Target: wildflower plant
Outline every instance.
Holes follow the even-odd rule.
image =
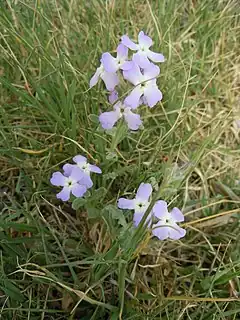
[[[112,110],[104,112],[99,115],[99,121],[103,129],[110,130],[123,118],[129,129],[135,131],[139,129],[142,123],[138,110],[141,105],[146,105],[150,108],[154,107],[162,98],[162,93],[158,87],[157,78],[161,72],[159,66],[153,63],[164,62],[164,57],[161,53],[157,53],[150,50],[153,43],[151,38],[141,31],[138,36],[138,43],[133,42],[127,35],[121,36],[121,41],[117,48],[115,57],[108,52],[103,53],[100,60],[101,64],[97,69],[90,81],[90,88],[96,85],[101,79],[107,89],[109,102],[112,106]],[[169,213],[167,203],[164,199],[158,199],[161,193],[152,197],[153,188],[151,184],[142,182],[137,190],[135,198],[131,199],[120,197],[117,202],[118,209],[133,211],[133,224],[134,228],[140,228],[144,227],[144,231],[149,230],[152,236],[161,240],[170,239],[177,240],[185,236],[186,231],[177,224],[184,221],[184,217],[182,213],[178,208],[173,208]],[[63,167],[63,174],[59,172],[54,172],[50,181],[53,185],[63,187],[62,191],[57,194],[57,198],[67,202],[70,198],[70,193],[78,199],[85,197],[87,189],[93,188],[93,182],[91,178],[91,173],[101,174],[102,170],[98,166],[88,163],[87,158],[81,155],[73,156],[73,164],[66,163]],[[126,83],[130,86],[127,93],[123,93],[123,87],[126,87]],[[91,210],[93,209],[92,202],[95,201],[90,198]],[[89,209],[89,203],[82,201]],[[73,207],[77,209],[76,203],[75,199]],[[105,211],[112,207],[104,207]]]
[[[84,155],[73,156],[73,163],[64,164],[62,172],[54,172],[50,181],[55,186],[62,187],[61,191],[57,194],[57,198],[66,201],[72,200],[72,207],[76,210],[82,206],[86,209],[89,218],[101,218],[107,224],[112,240],[112,247],[104,254],[104,261],[109,263],[98,264],[93,267],[91,277],[93,282],[97,281],[107,273],[117,256],[117,251],[122,250],[122,260],[131,261],[135,256],[140,244],[151,238],[158,240],[178,240],[184,237],[187,231],[179,225],[184,221],[184,216],[180,209],[175,207],[170,211],[166,201],[171,200],[174,181],[169,181],[168,168],[164,171],[162,182],[158,188],[147,181],[142,181],[138,187],[135,196],[127,197],[117,197],[114,203],[103,204],[109,190],[102,186],[96,187],[96,181],[93,177],[102,174],[105,178],[109,173],[94,164],[90,164]],[[122,128],[132,131],[136,131],[140,129],[143,123],[140,114],[140,108],[144,105],[150,108],[154,107],[161,101],[163,96],[158,86],[158,77],[160,73],[160,67],[154,63],[164,62],[164,55],[149,50],[153,43],[151,38],[141,31],[138,36],[138,43],[133,42],[127,35],[121,36],[121,41],[117,48],[115,57],[108,52],[103,53],[100,60],[100,65],[90,80],[90,89],[102,80],[108,95],[108,104],[106,101],[106,111],[98,115],[100,133],[104,134],[103,129],[109,133],[116,127],[112,137],[111,151],[113,152],[120,141],[124,139]],[[112,160],[106,147],[105,164]],[[187,175],[185,171],[181,177],[181,181]],[[124,193],[120,189],[119,194]]]
[[[1,203],[2,319],[24,318],[129,319],[175,319],[188,317],[208,319],[238,315],[239,293],[238,274],[239,252],[238,247],[240,190],[239,177],[239,127],[238,75],[239,56],[236,51],[239,41],[236,1],[194,1],[188,2],[136,1],[29,1],[9,1],[1,7],[0,21],[2,28],[0,77],[1,81]]]

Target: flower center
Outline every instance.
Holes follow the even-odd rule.
[[[168,213],[168,217],[167,215],[163,220],[165,224],[172,225],[174,221],[172,219],[170,215]]]
[[[81,170],[87,174],[90,174],[90,170],[89,165],[88,163],[77,163],[77,165]]]
[[[69,188],[70,190],[74,187],[73,186],[78,182],[73,179],[69,177],[68,177],[65,182],[65,187]]]
[[[118,61],[118,65],[121,66],[125,61],[125,59],[124,58],[120,58]]]
[[[148,47],[147,49],[144,45],[141,45],[140,48],[141,51],[146,52],[148,51]]]
[[[148,201],[139,199],[135,199],[135,209],[134,207],[135,211],[136,211],[140,213],[144,213],[147,209],[150,203]]]

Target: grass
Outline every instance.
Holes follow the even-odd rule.
[[[0,262],[1,270],[0,285],[0,319],[114,319],[141,319],[184,320],[239,319],[240,303],[238,298],[240,269],[239,242],[239,206],[240,202],[239,169],[240,162],[239,133],[235,120],[240,119],[239,106],[239,72],[240,68],[239,47],[239,7],[237,1],[185,1],[181,0],[145,1],[95,1],[59,0],[13,1],[7,0],[0,3],[1,40],[0,87],[0,166],[1,170],[0,191]],[[143,109],[144,129],[136,133],[121,132],[113,136],[103,133],[95,119],[101,110],[106,110],[106,96],[100,87],[89,90],[88,84],[102,52],[114,50],[121,35],[128,33],[134,39],[142,28],[154,39],[154,50],[163,52],[167,60],[161,67],[160,86],[165,99],[153,109]],[[141,230],[136,235],[128,225],[131,217],[114,208],[119,195],[130,194],[143,182],[152,182],[158,195],[185,211],[187,235],[182,241],[158,241],[151,239]],[[55,197],[56,190],[49,183],[50,175],[78,153],[86,155],[101,166],[103,175],[94,179],[95,191],[85,202],[77,201],[73,210],[70,204],[57,201]]]

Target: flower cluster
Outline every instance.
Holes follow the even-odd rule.
[[[83,197],[87,190],[93,186],[93,183],[91,179],[90,174],[92,172],[100,174],[102,172],[100,168],[94,165],[88,163],[86,158],[80,155],[78,155],[73,158],[74,164],[65,164],[63,167],[63,174],[59,171],[52,174],[50,181],[54,186],[59,186],[63,187],[61,191],[57,194],[57,198],[67,202],[70,198],[71,193],[76,197]]]
[[[99,117],[99,121],[104,129],[112,129],[119,119],[123,118],[127,124],[128,128],[132,130],[138,130],[142,122],[140,115],[135,112],[140,105],[144,104],[151,108],[155,106],[162,98],[162,94],[157,85],[157,78],[160,72],[160,68],[152,62],[164,62],[164,55],[151,51],[150,48],[153,44],[152,39],[141,31],[138,36],[138,43],[134,43],[127,35],[121,36],[121,42],[117,48],[117,56],[113,57],[109,52],[102,53],[101,64],[90,81],[90,87],[95,86],[101,78],[109,92],[109,101],[114,110],[102,113]],[[149,207],[152,193],[152,186],[148,183],[141,183],[134,199],[118,198],[118,208],[123,209],[134,210],[133,223],[136,228],[139,225],[143,218],[146,219],[144,223],[146,227],[150,229],[153,235],[162,240],[169,238],[175,240],[185,237],[186,231],[177,224],[184,221],[184,216],[180,210],[175,207],[169,213],[167,203],[162,200],[157,200],[146,218],[145,215]],[[76,155],[73,159],[74,164],[65,164],[63,167],[63,173],[59,172],[54,172],[50,180],[53,185],[62,187],[62,190],[57,194],[57,198],[67,202],[70,198],[71,194],[77,197],[83,197],[87,190],[93,186],[93,183],[90,176],[91,172],[101,174],[102,172],[100,168],[87,162],[86,158],[80,155]],[[123,101],[118,98],[121,93],[121,85],[122,81],[128,81],[133,86]],[[129,56],[129,49],[133,52],[130,60]]]
[[[127,35],[121,36],[121,42],[117,48],[117,55],[115,58],[108,52],[103,53],[100,62],[101,62],[100,66],[96,71],[90,81],[90,87],[92,87],[98,83],[99,79],[102,79],[107,89],[110,93],[109,100],[113,105],[113,111],[102,113],[99,117],[99,121],[104,129],[111,129],[122,116],[131,130],[138,130],[142,122],[139,115],[131,110],[134,110],[143,104],[147,105],[151,108],[155,106],[162,98],[162,94],[157,85],[156,79],[160,73],[160,68],[152,62],[164,62],[164,56],[160,53],[155,53],[149,49],[153,43],[152,39],[141,31],[138,36],[138,43],[134,43]],[[119,76],[133,85],[128,96],[122,101],[118,101],[118,93],[115,88],[121,83]],[[130,61],[129,59],[129,49],[134,52]]]
[[[152,234],[161,240],[164,240],[168,238],[175,240],[177,240],[185,236],[186,231],[176,223],[184,221],[184,217],[181,211],[177,207],[173,208],[171,212],[168,211],[168,207],[166,202],[162,200],[158,200],[154,205],[146,220],[146,225],[151,228]],[[122,209],[127,209],[134,210],[133,222],[135,227],[140,223],[144,215],[150,204],[149,200],[151,196],[152,192],[152,186],[147,183],[141,183],[137,191],[135,198],[131,200],[123,198],[118,199],[118,207]]]

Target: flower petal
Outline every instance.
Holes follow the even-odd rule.
[[[139,85],[133,89],[129,95],[125,98],[124,103],[127,106],[131,107],[132,109],[136,109],[139,105],[140,101],[140,97],[141,97],[143,93],[143,88],[142,90],[141,85]]]
[[[119,198],[118,201],[118,208],[123,209],[129,209],[131,210],[135,208],[135,201],[134,199],[130,200],[125,198]]]
[[[121,117],[121,113],[117,110],[113,111],[107,112],[102,113],[99,117],[99,120],[102,126],[102,128],[107,129],[112,129],[115,124],[119,119]]]
[[[131,69],[133,65],[133,61],[125,61],[125,62],[121,64],[120,69],[124,70],[125,71],[130,70]]]
[[[140,44],[141,48],[148,49],[150,48],[148,47],[151,47],[153,42],[151,38],[145,34],[144,33],[143,31],[140,31],[138,37],[139,46]]]
[[[62,200],[63,201],[68,201],[70,197],[70,188],[66,187],[64,187],[56,196],[57,198]]]
[[[108,98],[109,101],[112,105],[118,98],[118,92],[115,90],[113,90],[110,94]]]
[[[65,176],[69,177],[74,167],[74,165],[70,164],[66,163],[68,164],[66,164],[63,166],[64,174]]]
[[[146,99],[147,103],[150,108],[154,107],[158,102],[162,100],[162,93],[155,84],[152,87],[150,83],[144,90],[144,96]]]
[[[133,54],[133,58],[132,58],[135,63],[140,67],[143,68],[147,68],[151,64],[147,56],[147,53],[143,51],[138,51],[137,53]]]
[[[160,219],[164,219],[169,216],[167,202],[162,200],[158,200],[155,204],[152,211],[153,211],[153,215],[157,218]]]
[[[156,53],[150,50],[148,50],[147,54],[149,59],[153,61],[154,62],[158,63],[159,62],[164,62],[165,60],[165,56],[164,58],[163,54],[159,53]]]
[[[101,61],[106,72],[115,73],[119,68],[119,66],[116,58],[115,58],[108,52],[104,53],[102,55]]]
[[[144,213],[134,213],[133,218],[133,223],[135,227],[137,227],[141,221],[144,215]]]
[[[117,112],[118,112],[120,118],[121,114],[121,109],[123,105],[121,101],[119,101],[115,104],[114,103],[113,109]]]
[[[130,49],[136,51],[134,50],[138,50],[139,46],[136,44],[131,40],[130,39],[127,35],[123,35],[121,38],[121,42],[122,44]]]
[[[124,45],[121,43],[120,43],[117,48],[117,57],[120,61],[120,59],[123,60],[127,60],[128,56],[128,48]]]
[[[152,234],[158,238],[160,240],[164,240],[168,238],[169,236],[169,227],[165,225],[163,221],[159,221],[158,223],[153,225]]]
[[[83,164],[87,163],[87,158],[81,155],[77,155],[73,157],[73,160],[77,165],[78,163]]]
[[[140,98],[139,105],[147,105],[147,102],[145,97],[143,96]]]
[[[72,189],[72,194],[76,197],[81,197],[85,194],[87,190],[86,186],[82,185],[81,185],[77,183],[77,184],[74,185]]]
[[[51,179],[50,180],[51,184],[55,186],[64,186],[65,181],[66,177],[60,172],[54,172],[52,175]]]
[[[90,88],[91,88],[96,85],[99,80],[99,78],[103,70],[104,69],[100,66],[101,67],[98,67],[95,73],[91,79],[90,80]]]
[[[135,212],[133,216],[133,223],[135,227],[137,227],[141,221],[145,213],[146,212],[140,212],[142,213],[136,212]],[[152,222],[152,214],[150,213],[147,218],[145,222],[145,226],[146,224],[149,228]]]
[[[76,181],[80,181],[83,177],[84,176],[84,172],[77,166],[74,166],[74,167],[71,172],[70,177],[71,178]]]
[[[143,72],[144,76],[144,80],[148,80],[156,78],[160,73],[160,68],[156,65],[155,65],[152,63],[150,63],[147,68],[145,68]]]
[[[120,84],[119,83],[119,79],[116,73],[111,73],[104,71],[101,75],[102,80],[103,80],[108,91],[113,91],[115,89],[116,85]]]
[[[124,79],[130,82],[135,86],[142,82],[144,79],[143,80],[143,75],[140,70],[139,66],[135,63],[134,62],[130,62],[129,66],[128,64],[129,69],[123,71],[123,75]]]
[[[90,171],[96,173],[101,174],[102,172],[102,171],[98,166],[94,165],[89,165],[89,167]]]
[[[133,113],[130,108],[129,109],[128,107],[124,109],[124,115],[125,121],[126,121],[129,128],[129,129],[134,130],[138,130],[140,125],[142,124],[142,120],[140,119],[140,115],[138,114]]]
[[[83,177],[82,178],[79,182],[79,184],[86,186],[88,189],[92,187],[93,185],[92,179],[91,178],[89,174],[84,173]]]
[[[170,213],[171,214],[171,218],[176,222],[183,222],[185,219],[183,213],[178,208],[174,207]]]
[[[147,200],[147,202],[152,193],[152,188],[151,184],[147,183],[141,183],[137,191],[136,198],[143,200]]]
[[[185,236],[186,234],[186,230],[180,227],[176,224],[174,224],[169,227],[169,238],[173,240],[177,240]]]

